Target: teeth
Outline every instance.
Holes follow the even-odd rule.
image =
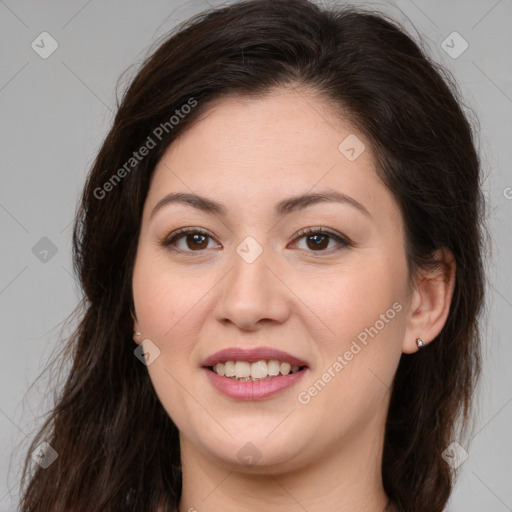
[[[236,361],[235,364],[235,376],[238,378],[246,378],[251,376],[251,367],[250,363],[245,362],[241,361]]]
[[[291,366],[289,363],[283,362],[280,366],[280,370],[281,374],[286,375],[290,374]]]
[[[280,365],[279,361],[275,360],[272,360],[268,362],[268,375],[272,376],[276,376],[279,375],[280,369]]]
[[[250,372],[250,376],[253,378],[264,378],[268,376],[267,364],[266,361],[259,361],[251,364]]]
[[[215,365],[215,370],[220,376],[224,376],[225,374],[225,366],[223,363],[219,363]]]
[[[225,376],[228,377],[234,377],[235,375],[235,364],[233,361],[229,361],[224,364]]]
[[[218,374],[236,380],[266,380],[274,376],[283,375],[287,375],[291,373],[295,373],[299,371],[299,366],[293,366],[287,362],[281,362],[277,360],[262,360],[252,363],[242,361],[228,361],[224,363],[218,363],[213,366],[213,371]]]

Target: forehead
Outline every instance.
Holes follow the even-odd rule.
[[[367,141],[342,118],[332,104],[313,95],[308,91],[278,90],[262,98],[230,97],[216,101],[201,115],[200,119],[182,134],[169,146],[156,167],[147,201],[153,206],[162,196],[171,191],[193,192],[252,207],[266,203],[271,207],[285,196],[292,196],[327,188],[335,189],[367,205],[368,211],[375,210],[375,201],[380,202],[380,208],[395,208],[393,198],[376,173],[374,159]]]

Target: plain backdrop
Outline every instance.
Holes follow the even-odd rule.
[[[220,1],[123,1],[119,0],[29,1],[0,0],[0,82],[1,140],[0,225],[1,230],[0,305],[1,370],[0,375],[0,511],[16,511],[21,460],[52,399],[53,378],[39,381],[30,387],[60,345],[65,319],[80,300],[80,291],[73,279],[71,253],[72,219],[85,176],[110,126],[115,112],[116,81],[131,64],[140,65],[151,43],[189,16],[210,6],[220,5]],[[482,156],[490,228],[493,239],[488,278],[487,317],[483,322],[485,372],[477,399],[477,426],[448,509],[452,512],[501,512],[512,510],[511,462],[512,384],[512,339],[512,275],[509,271],[512,249],[510,220],[512,212],[512,0],[431,1],[405,0],[396,2],[352,2],[385,11],[404,24],[415,38],[421,37],[433,59],[448,68],[455,75],[466,102],[480,122],[479,148]]]

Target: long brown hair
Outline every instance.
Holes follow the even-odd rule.
[[[408,272],[412,279],[420,269],[434,268],[433,252],[443,246],[451,250],[456,260],[456,282],[448,318],[439,336],[417,354],[402,355],[393,384],[384,443],[382,474],[385,491],[400,511],[435,512],[444,510],[456,476],[441,454],[454,439],[463,446],[471,416],[473,395],[481,369],[479,318],[483,310],[484,287],[483,248],[485,230],[481,172],[474,132],[451,74],[431,61],[401,26],[379,13],[352,7],[322,8],[306,0],[251,0],[203,12],[177,27],[148,57],[124,93],[111,128],[90,170],[74,225],[73,248],[75,270],[84,292],[80,323],[65,347],[72,366],[49,417],[30,447],[23,469],[21,510],[25,512],[139,511],[174,510],[180,500],[181,480],[178,430],[156,397],[146,368],[134,355],[131,282],[143,207],[153,170],[166,148],[216,100],[234,94],[261,96],[276,87],[305,85],[326,100],[370,141],[378,173],[396,199],[404,218]],[[30,454],[44,440],[59,454],[46,470],[31,460]],[[144,145],[151,147],[146,156],[137,159],[132,154]]]

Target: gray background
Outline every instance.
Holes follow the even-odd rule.
[[[0,375],[0,511],[16,511],[21,458],[52,399],[51,387],[57,381],[45,378],[30,387],[70,329],[64,322],[81,297],[71,272],[71,225],[78,196],[88,169],[111,124],[115,108],[116,81],[125,69],[142,61],[150,44],[180,21],[209,6],[206,1],[48,1],[44,2],[0,0],[0,44],[1,52],[0,91],[2,158],[0,197],[1,256],[0,285],[2,368]],[[434,60],[453,71],[465,99],[480,120],[480,148],[485,175],[485,193],[489,202],[489,224],[493,238],[492,257],[488,258],[489,278],[488,314],[483,324],[485,367],[477,402],[477,428],[448,510],[455,512],[512,511],[511,463],[512,381],[510,366],[512,347],[509,334],[512,329],[512,279],[506,262],[511,260],[512,172],[512,0],[446,1],[405,0],[397,2],[352,2],[386,11],[422,36]],[[59,43],[56,51],[44,60],[30,45],[43,32],[47,32]],[[455,59],[443,49],[442,42],[456,30],[470,46]],[[461,49],[461,39],[448,40],[454,51]],[[210,6],[221,4],[210,0]]]

